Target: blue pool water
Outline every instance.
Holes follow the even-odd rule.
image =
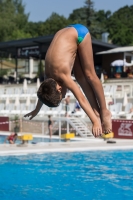
[[[47,138],[35,137],[33,137],[33,140],[28,142],[33,143],[46,142],[64,142],[66,141],[62,139],[58,139],[50,138],[52,139]],[[4,135],[0,135],[0,144],[3,144],[5,140],[6,137],[8,137]],[[16,141],[17,145],[18,144],[22,142],[19,140]],[[8,143],[8,142],[9,141],[5,142]]]
[[[18,156],[0,157],[0,199],[3,200],[133,200],[133,151],[100,151],[96,152],[64,153],[55,153],[31,155],[31,154],[24,156]]]

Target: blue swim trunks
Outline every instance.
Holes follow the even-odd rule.
[[[89,31],[84,25],[78,24],[72,24],[67,26],[68,27],[74,27],[76,30],[78,34],[77,44],[80,44],[82,42],[86,35]]]

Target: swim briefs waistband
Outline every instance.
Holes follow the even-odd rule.
[[[72,24],[67,26],[68,27],[74,27],[76,30],[78,34],[77,44],[80,44],[84,39],[86,35],[89,31],[84,25],[78,24]]]

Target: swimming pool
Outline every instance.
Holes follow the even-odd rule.
[[[133,199],[133,151],[97,151],[99,152],[89,151],[91,152],[71,153],[62,153],[42,154],[19,156],[12,156],[0,157],[0,199],[5,200],[35,200],[81,200],[129,200]]]
[[[49,139],[51,138],[39,137],[34,137],[33,135],[33,140],[31,141],[29,141],[29,143],[33,143],[46,142],[65,142],[65,140],[57,138],[55,138],[57,139],[53,138]],[[7,136],[3,135],[0,135],[0,144],[3,144],[5,139]],[[17,144],[21,143],[23,143],[19,140],[16,141]],[[70,140],[73,141],[75,140]],[[8,143],[7,141],[6,143]]]

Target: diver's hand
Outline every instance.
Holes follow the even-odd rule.
[[[35,117],[38,113],[36,110],[34,110],[30,112],[23,116],[26,117],[30,117],[29,120],[30,120]]]
[[[101,122],[96,122],[94,123],[93,124],[92,128],[92,132],[94,136],[94,137],[98,137],[102,135],[102,127],[100,123]]]

